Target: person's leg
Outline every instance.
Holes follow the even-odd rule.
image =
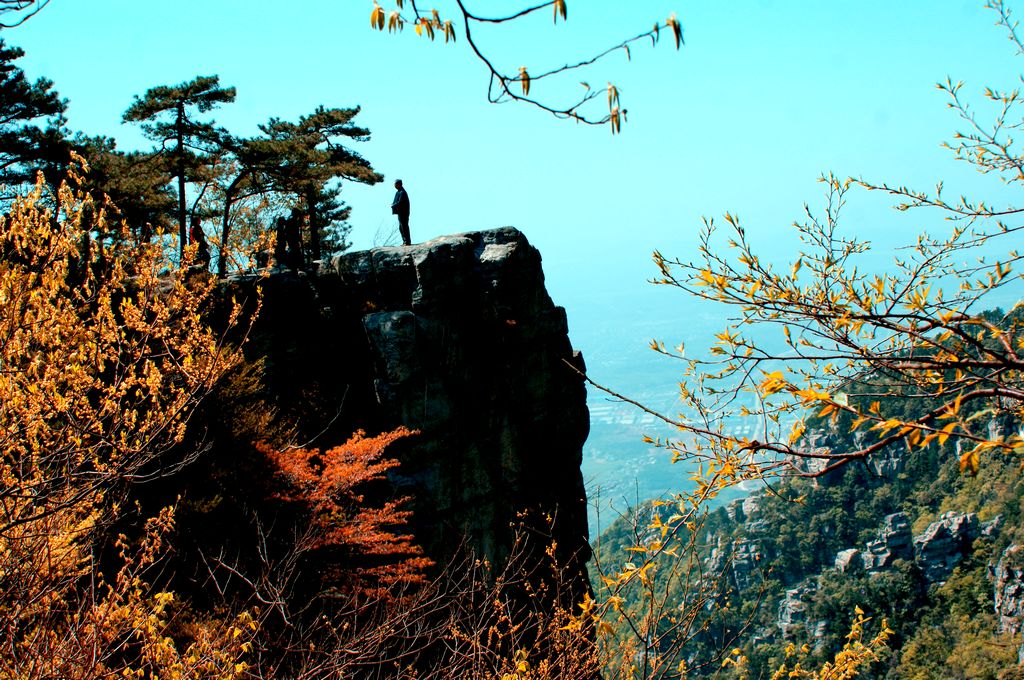
[[[403,244],[407,246],[411,245],[411,238],[408,218],[399,217],[399,229]]]

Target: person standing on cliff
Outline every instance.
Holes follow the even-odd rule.
[[[403,181],[399,179],[394,182],[396,193],[392,205],[392,213],[398,216],[400,234],[404,245],[407,246],[411,245],[411,240],[409,224],[410,204],[409,197],[403,186]]]

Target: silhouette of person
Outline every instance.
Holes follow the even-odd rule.
[[[190,234],[190,238],[191,242],[197,245],[196,263],[201,266],[203,270],[207,270],[209,266],[211,259],[210,249],[205,237],[205,234],[201,226],[201,220],[197,217],[193,216],[191,223]]]
[[[402,180],[397,179],[394,184],[396,192],[392,205],[392,213],[397,215],[399,223],[399,229],[404,246],[411,246],[411,241],[409,224],[410,204],[409,197],[403,186]]]
[[[288,253],[288,264],[293,273],[304,267],[304,256],[302,246],[302,239],[301,230],[303,217],[294,210],[285,223],[285,236]]]

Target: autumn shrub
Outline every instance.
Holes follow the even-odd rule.
[[[171,508],[150,519],[137,542],[111,534],[133,484],[161,472],[164,454],[181,441],[188,418],[207,392],[239,358],[205,322],[200,313],[214,292],[213,281],[189,275],[188,262],[175,263],[157,244],[135,243],[127,227],[76,187],[78,175],[71,171],[72,182],[49,195],[40,181],[28,195],[15,199],[0,221],[0,442],[0,677],[94,677],[110,673],[139,677],[158,668],[165,677],[208,677],[212,669],[226,677],[243,668],[241,659],[248,619],[238,618],[238,626],[198,626],[188,639],[168,639],[166,609],[173,596],[149,587],[145,575],[161,552],[161,541],[174,522]],[[114,553],[106,575],[97,567],[103,553]]]
[[[270,460],[286,484],[278,495],[279,499],[300,505],[307,518],[310,540],[303,546],[306,551],[335,554],[323,560],[327,570],[321,573],[324,581],[363,597],[384,599],[392,596],[396,584],[421,585],[426,583],[425,569],[433,565],[406,530],[410,512],[402,507],[408,498],[388,499],[378,504],[367,501],[367,486],[383,480],[386,472],[398,466],[398,461],[384,456],[385,448],[396,440],[416,434],[404,427],[369,438],[363,431],[357,431],[343,444],[324,451],[300,448],[279,450],[262,444],[258,447]]]

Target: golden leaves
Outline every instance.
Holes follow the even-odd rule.
[[[619,107],[613,107],[609,115],[609,120],[612,132],[614,134],[621,132],[621,127],[625,117],[624,111],[620,111]]]
[[[417,16],[413,22],[415,32],[417,36],[426,37],[433,41],[439,31],[444,37],[445,43],[458,41],[454,25],[451,20],[442,20],[438,11],[433,8],[429,17],[423,16]],[[374,6],[371,12],[370,23],[372,28],[383,31],[386,26],[388,33],[394,33],[402,31],[407,21],[398,10],[403,9],[403,2],[396,0],[395,5],[399,8],[388,13],[374,0]]]
[[[816,402],[823,401],[828,402],[832,402],[832,397],[829,393],[821,391],[813,386],[803,389],[797,390],[793,393],[801,399],[805,405],[810,405]]]
[[[980,460],[979,453],[979,447],[975,447],[961,454],[959,460],[960,472],[972,475],[976,475],[979,469],[979,464]]]
[[[781,371],[766,372],[762,371],[764,378],[758,387],[762,395],[767,396],[777,393],[785,389],[790,385],[789,381],[785,379]]]
[[[771,676],[773,680],[782,680],[799,678],[809,680],[823,680],[827,678],[848,678],[861,677],[872,664],[880,660],[887,650],[888,642],[894,632],[888,625],[886,620],[882,619],[878,632],[869,639],[865,635],[872,618],[866,616],[864,610],[859,606],[854,606],[855,615],[844,645],[831,661],[826,662],[816,670],[805,669],[802,662],[797,659],[797,647],[791,643],[785,647],[786,660]],[[807,655],[811,650],[808,645],[802,645],[799,652]]]
[[[947,424],[945,427],[944,426],[938,435],[938,440],[940,445],[945,444],[949,437],[955,429],[959,424],[955,422]]]
[[[162,669],[180,668],[194,676],[199,662],[219,677],[235,677],[231,669],[241,662],[241,648],[211,628],[204,647],[179,648],[165,633],[171,593],[150,595],[141,575],[161,554],[161,537],[173,526],[173,514],[168,508],[146,523],[146,535],[136,549],[119,544],[123,567],[111,582],[94,573],[95,587],[86,597],[75,587],[90,568],[86,559],[96,548],[96,527],[114,523],[119,508],[103,496],[110,485],[137,475],[181,439],[190,414],[240,356],[226,347],[201,316],[217,286],[212,278],[189,275],[189,251],[182,263],[173,262],[159,244],[137,243],[127,225],[114,220],[75,184],[78,169],[71,167],[72,182],[49,197],[40,180],[30,194],[13,200],[9,216],[0,221],[0,249],[10,255],[0,268],[0,334],[7,338],[0,375],[0,430],[8,435],[0,462],[6,513],[0,524],[0,571],[20,589],[18,597],[51,605],[18,612],[16,625],[23,630],[42,629],[76,644],[49,650],[44,656],[54,669],[85,647],[106,655],[111,639],[167,664]],[[80,246],[86,233],[103,234],[83,253]],[[17,649],[32,654],[31,640]],[[51,617],[50,608],[64,611],[59,619]],[[230,319],[237,319],[238,308],[228,308]],[[57,216],[45,206],[60,203]]]
[[[621,132],[621,126],[625,119],[625,110],[620,108],[619,90],[616,86],[609,82],[607,85],[607,91],[609,111],[609,121],[613,135]]]
[[[465,25],[465,38],[471,44],[473,53],[488,68],[492,83],[498,83],[500,88],[497,92],[489,91],[488,97],[494,104],[510,99],[533,105],[556,117],[592,125],[609,124],[612,134],[618,134],[627,120],[627,111],[618,100],[617,88],[610,85],[608,111],[604,116],[590,114],[595,94],[584,81],[583,86],[587,92],[566,102],[552,103],[540,98],[530,98],[531,79],[521,69],[518,76],[511,70],[500,69],[494,65],[501,60],[489,58],[487,47],[469,28],[474,25],[498,26],[515,22],[551,5],[553,25],[568,19],[567,0],[553,0],[497,16],[477,16],[459,3],[457,13]],[[663,22],[655,22],[651,29],[621,41],[587,58],[568,60],[566,65],[533,75],[534,79],[563,76],[572,71],[587,69],[597,62],[604,60],[621,50],[625,53],[627,60],[631,60],[633,43],[649,37],[656,46],[662,27],[671,30],[678,50],[684,44],[682,25],[674,13]],[[438,33],[443,34],[446,42],[456,42],[455,27],[451,21],[442,19],[437,10],[431,10],[429,18],[413,3],[409,19],[403,18],[397,10],[387,17],[378,0],[373,0],[370,22],[372,28],[383,31],[386,24],[390,32],[401,31],[405,22],[412,22],[416,35],[426,37],[433,41]],[[523,95],[514,94],[511,89],[513,83],[520,83]],[[404,3],[396,1],[400,10]]]
[[[388,21],[387,26],[389,34],[390,33],[402,30],[404,26],[404,22],[401,18],[400,14],[396,11],[392,11],[388,16]]]
[[[666,24],[672,31],[676,47],[678,49],[684,44],[681,25],[675,13],[672,13],[666,20]]]
[[[439,20],[429,19],[425,17],[421,17],[416,21],[415,28],[416,34],[420,36],[426,35],[432,42],[435,37],[435,26],[440,24]]]
[[[803,435],[806,430],[806,424],[802,421],[797,421],[793,426],[788,439],[788,444],[791,446],[795,444]]]
[[[567,9],[565,0],[554,0],[553,5],[553,20],[556,24],[560,15],[563,21],[567,20]]]
[[[442,30],[444,34],[445,40],[445,44],[450,40],[454,43],[456,40],[456,36],[454,26],[450,20],[446,20],[442,22]]]

